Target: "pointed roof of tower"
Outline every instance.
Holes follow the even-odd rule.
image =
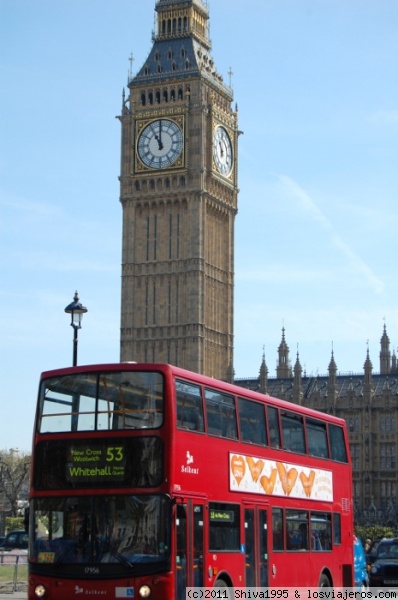
[[[297,346],[296,361],[294,367],[294,372],[297,373],[301,373],[302,371],[301,363],[300,363],[298,347]]]
[[[366,359],[364,365],[364,369],[365,373],[370,372],[371,372],[373,367],[372,363],[370,359],[369,350],[369,345],[367,348]]]
[[[389,336],[388,336],[386,328],[386,324],[384,322],[383,328],[383,332],[382,336],[380,340],[381,350],[381,354],[384,350],[384,352],[389,352],[389,348],[390,342]]]
[[[153,35],[153,46],[144,64],[138,72],[129,82],[129,87],[141,85],[156,84],[165,79],[182,80],[200,76],[207,80],[209,84],[225,95],[231,102],[233,98],[232,89],[223,82],[223,78],[218,72],[211,54],[211,44],[208,25],[209,17],[209,11],[206,3],[201,0],[158,0],[155,7],[157,15],[157,30]]]
[[[384,323],[383,329],[383,333],[380,342],[380,374],[388,374],[391,369],[391,355],[389,347],[390,347],[390,341],[386,329],[386,324]]]
[[[286,328],[282,327],[282,337],[281,342],[278,349],[280,351],[285,350],[289,350],[289,349],[286,342],[285,335],[285,329]]]
[[[266,363],[265,356],[265,352],[263,351],[262,361],[261,364],[259,372],[259,390],[262,394],[267,392],[267,387],[268,369]]]
[[[266,364],[265,351],[263,350],[262,360],[259,372],[261,377],[262,374],[268,375],[268,368]]]
[[[331,359],[328,367],[329,373],[334,372],[335,374],[337,370],[337,366],[334,357],[334,353],[333,344],[332,347]]]

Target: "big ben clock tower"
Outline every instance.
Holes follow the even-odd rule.
[[[202,0],[158,0],[155,7],[157,25],[152,48],[143,66],[129,82],[129,98],[123,98],[120,197],[123,210],[122,288],[121,321],[121,361],[167,362],[223,380],[233,380],[234,221],[237,210],[237,112],[232,110],[232,92],[218,73],[210,52],[211,46],[208,35],[209,10]]]

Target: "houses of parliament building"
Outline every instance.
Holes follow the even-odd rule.
[[[379,372],[374,372],[368,349],[365,358],[362,373],[339,374],[333,351],[329,362],[327,375],[306,376],[303,372],[297,352],[293,369],[289,357],[289,349],[285,337],[285,329],[282,329],[282,338],[278,350],[276,377],[269,377],[264,356],[261,364],[258,377],[254,378],[236,380],[235,383],[243,387],[258,391],[340,417],[346,420],[348,427],[353,468],[353,487],[356,522],[390,524],[395,526],[398,519],[397,490],[398,475],[397,462],[398,363],[395,351],[390,352],[390,342],[385,324],[380,342],[379,365]]]
[[[122,250],[121,361],[167,362],[226,381],[233,381],[234,247],[234,226],[238,202],[238,109],[233,103],[233,91],[217,70],[211,51],[209,32],[209,10],[206,0],[154,0],[155,29],[152,33],[152,48],[137,73],[129,76],[127,93],[123,91],[121,115],[121,152],[120,197],[123,214]],[[283,329],[276,377],[269,377],[264,359],[258,377],[234,382],[240,385],[342,417],[348,422],[353,462],[355,507],[358,518],[396,523],[397,503],[397,430],[398,382],[397,359],[391,352],[385,327],[381,341],[379,374],[374,373],[369,354],[365,357],[363,374],[340,375],[332,352],[327,375],[312,377],[303,374],[298,355],[292,368]]]

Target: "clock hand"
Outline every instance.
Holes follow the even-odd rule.
[[[221,141],[219,143],[220,150],[220,154],[222,158],[224,154],[223,145]]]
[[[162,136],[162,120],[160,120],[159,123],[159,139],[158,137],[159,150],[161,150],[163,149]]]
[[[161,136],[159,136],[155,134],[155,138],[158,143],[158,149],[161,150],[163,149],[163,145],[161,140]]]

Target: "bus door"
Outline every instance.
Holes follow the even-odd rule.
[[[203,579],[204,533],[204,510],[203,503],[197,500],[188,500],[187,503],[176,504],[176,562],[175,566],[176,580],[176,600],[185,600],[186,596],[186,587],[203,587]]]
[[[268,508],[264,507],[246,507],[244,512],[245,552],[246,558],[245,562],[246,584],[247,587],[268,587],[268,549],[267,536],[268,532],[267,527],[268,522],[267,517]]]

